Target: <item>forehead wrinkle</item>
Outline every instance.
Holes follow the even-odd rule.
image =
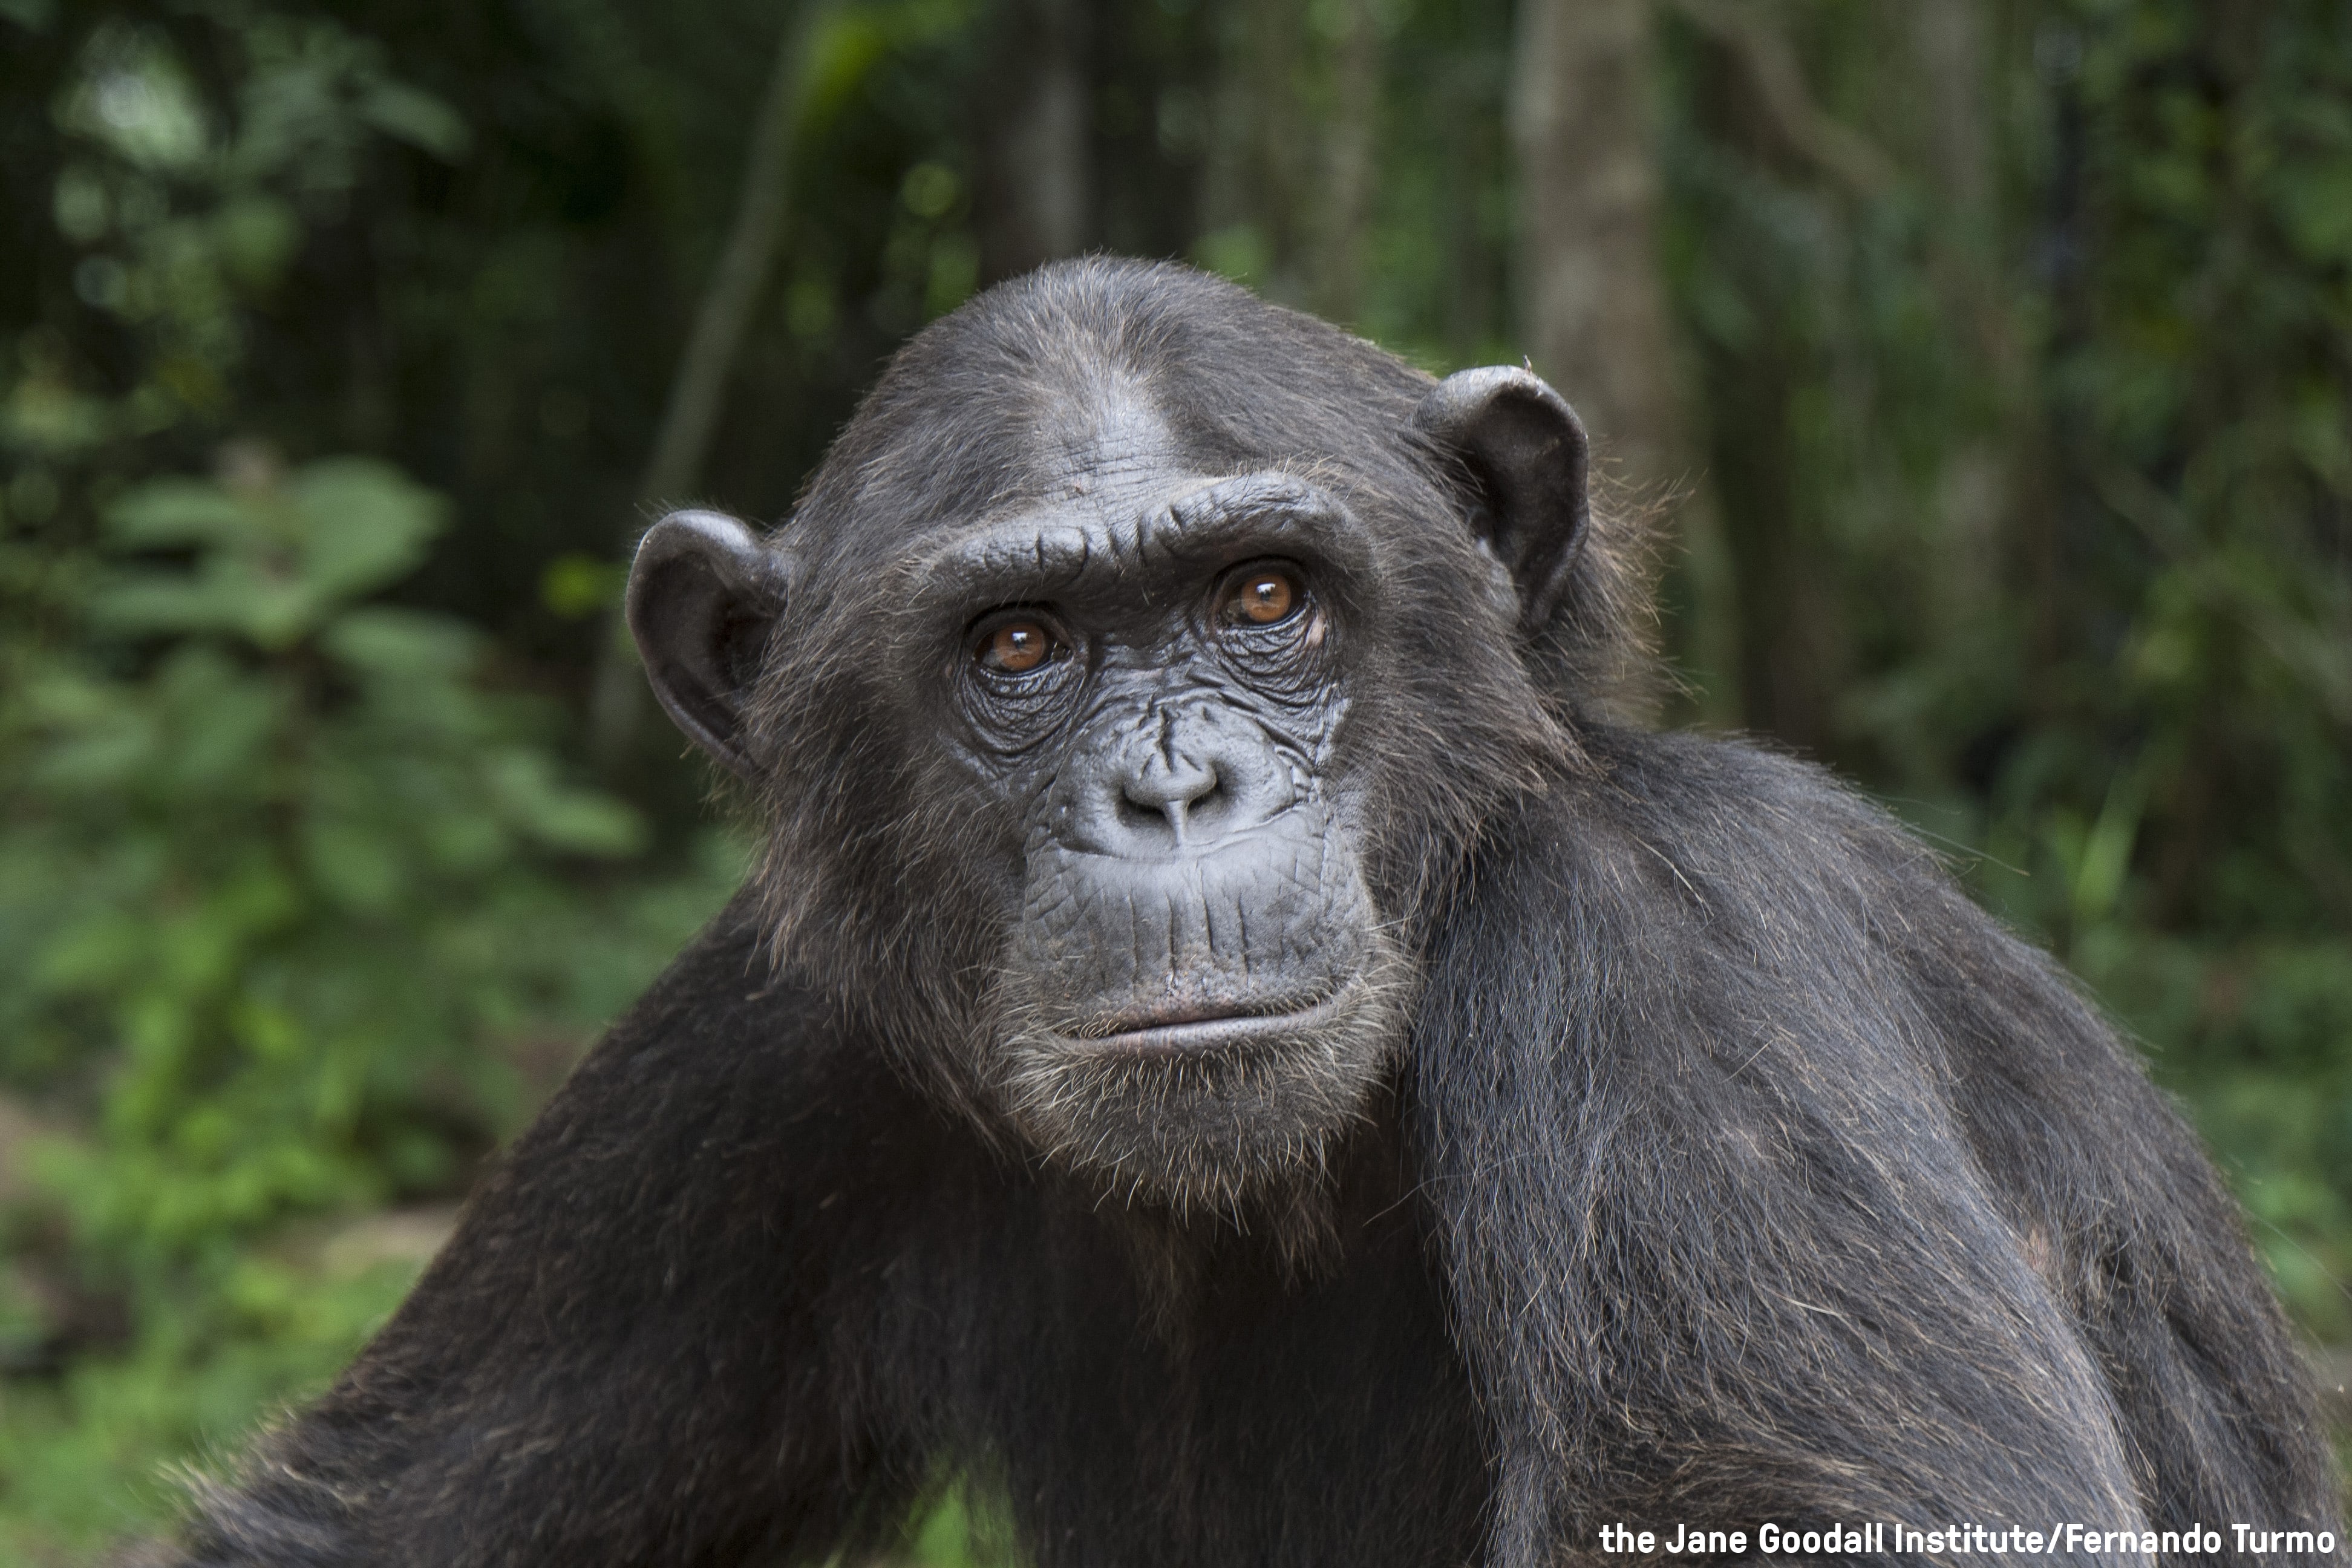
[[[1142,378],[1117,367],[1097,364],[1079,384],[1064,384],[1048,402],[1047,419],[1060,431],[1053,478],[1076,494],[1093,494],[1183,467],[1174,433]]]
[[[1267,472],[1237,476],[1160,475],[1162,494],[1139,506],[1123,504],[1127,497],[1087,496],[1046,508],[1031,507],[956,530],[913,563],[915,579],[925,591],[954,594],[980,585],[1000,599],[1041,598],[1084,587],[1100,587],[1186,557],[1216,552],[1230,536],[1262,528],[1272,519],[1292,519],[1332,542],[1332,531],[1348,536],[1348,514],[1326,492],[1291,474]]]
[[[1320,517],[1335,515],[1339,510],[1331,495],[1307,479],[1285,470],[1268,470],[1207,479],[1170,498],[1172,525],[1181,532],[1198,532],[1273,513],[1298,513]]]

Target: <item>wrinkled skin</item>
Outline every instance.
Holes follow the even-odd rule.
[[[926,575],[949,590],[927,613],[950,626],[1034,628],[1051,648],[1021,674],[992,668],[984,652],[950,676],[961,732],[950,742],[1022,834],[1021,894],[997,974],[996,1008],[1013,1026],[999,1044],[1007,1112],[1038,1147],[1162,1195],[1233,1191],[1297,1165],[1353,1114],[1400,1038],[1401,959],[1381,931],[1358,855],[1363,800],[1330,765],[1347,713],[1346,647],[1378,626],[1348,623],[1339,585],[1367,572],[1359,525],[1327,494],[1272,475],[1213,482],[1162,459],[1118,465],[1127,481],[1056,511],[982,529]],[[1282,600],[1261,626],[1239,604],[1254,585]],[[965,611],[990,599],[1023,607]]]

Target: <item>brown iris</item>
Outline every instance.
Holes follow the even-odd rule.
[[[1249,572],[1235,579],[1225,605],[1226,620],[1268,626],[1290,616],[1298,601],[1298,591],[1291,576],[1283,571],[1267,569]]]
[[[1002,625],[994,629],[976,651],[979,660],[988,668],[1008,673],[1024,673],[1037,668],[1050,657],[1055,646],[1051,633],[1040,623],[1031,620],[1015,620]]]

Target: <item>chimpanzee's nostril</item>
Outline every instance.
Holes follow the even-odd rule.
[[[1131,832],[1150,832],[1165,825],[1167,819],[1165,808],[1161,805],[1138,800],[1129,791],[1121,790],[1114,805],[1119,824]]]
[[[1189,817],[1196,820],[1212,816],[1223,808],[1230,799],[1222,773],[1211,769],[1207,787],[1183,804],[1182,808]]]

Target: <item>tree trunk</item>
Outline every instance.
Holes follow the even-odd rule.
[[[1736,597],[1738,693],[1741,722],[1816,757],[1832,754],[1830,672],[1840,663],[1836,631],[1843,621],[1819,531],[1797,509],[1791,404],[1799,381],[1797,350],[1776,323],[1769,323],[1737,353],[1718,347],[1707,354],[1714,473],[1727,498],[1721,525]]]
[[[1969,329],[1966,340],[1998,390],[2007,426],[1949,451],[1937,493],[1933,580],[1922,585],[1934,631],[1940,640],[1958,637],[1999,611],[2002,573],[2011,543],[2003,538],[2004,519],[2028,514],[2017,488],[2031,481],[2011,469],[2016,457],[2032,453],[2040,414],[2021,332],[2001,286],[1995,205],[1996,153],[1989,80],[1990,23],[1981,0],[1942,0],[1910,11],[1907,20],[1926,125],[1927,171],[1937,197],[1938,236],[1929,268],[1948,321]]]
[[[1332,61],[1332,112],[1327,131],[1323,258],[1319,308],[1329,318],[1353,326],[1362,311],[1364,253],[1372,216],[1375,188],[1381,56],[1378,24],[1372,0],[1346,0],[1343,33],[1336,42]]]
[[[1620,505],[1655,505],[1677,489],[1688,492],[1674,512],[1686,624],[1670,629],[1674,648],[1703,686],[1736,663],[1736,619],[1724,550],[1704,492],[1680,388],[1680,347],[1668,310],[1657,247],[1660,195],[1654,136],[1654,0],[1520,0],[1509,118],[1519,178],[1521,321],[1535,366],[1576,406],[1592,439],[1597,471],[1621,488]],[[1699,701],[1700,717],[1732,718],[1734,713],[1719,695]]]
[[[982,132],[983,160],[981,247],[983,276],[992,280],[1019,274],[1048,261],[1080,252],[1093,239],[1093,129],[1087,13],[1080,0],[1019,0],[1006,9],[993,75],[997,92],[983,95],[990,113]]]
[[[1522,0],[1510,116],[1521,181],[1523,318],[1537,367],[1576,405],[1601,453],[1632,486],[1645,489],[1685,479],[1689,470],[1673,368],[1676,362],[1656,254],[1658,195],[1650,100],[1653,0]]]

